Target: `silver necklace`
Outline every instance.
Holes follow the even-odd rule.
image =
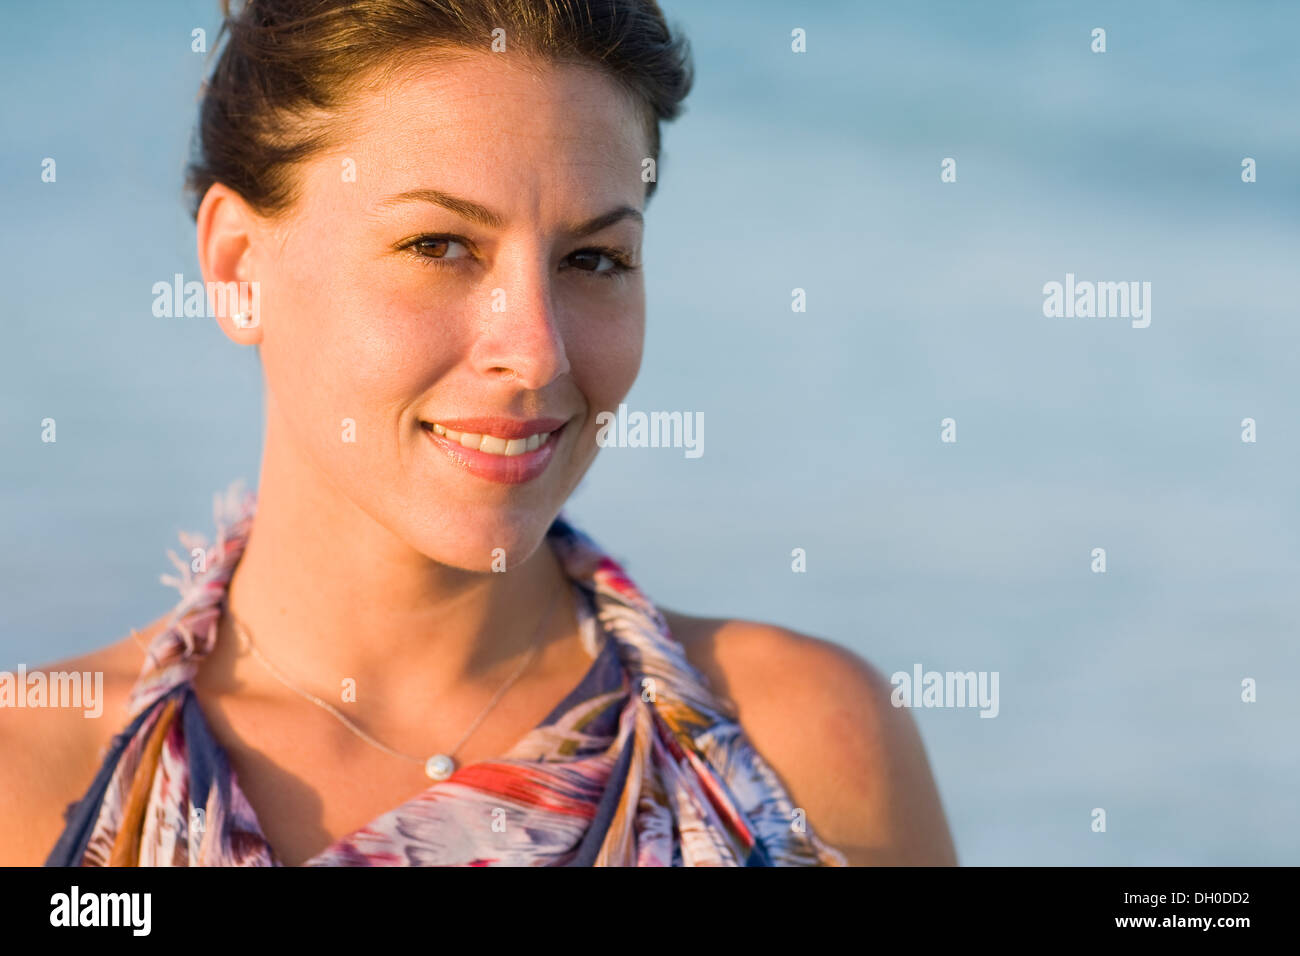
[[[456,771],[455,755],[499,700],[521,675],[537,654],[540,635],[559,595],[557,589],[541,618],[529,649],[512,675],[494,696],[450,752],[434,754],[426,758],[420,758],[394,750],[375,739],[351,721],[331,704],[300,688],[278,670],[256,647],[246,627],[231,612],[230,617],[237,634],[243,643],[273,676],[291,690],[330,713],[352,732],[373,746],[391,755],[423,765],[426,775],[436,781],[446,780]]]

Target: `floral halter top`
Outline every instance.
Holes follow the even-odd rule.
[[[462,765],[451,775],[326,848],[305,866],[846,866],[841,853],[821,842],[796,810],[777,775],[746,739],[732,704],[715,696],[670,633],[661,614],[608,555],[560,514],[546,534],[577,592],[581,629],[593,663],[580,684],[535,728],[500,758]],[[182,533],[185,549],[202,548],[207,556],[200,574],[172,554],[182,576],[162,578],[182,592],[166,628],[155,638],[129,701],[130,723],[119,733],[87,794],[67,809],[65,829],[46,862],[47,866],[281,866],[202,714],[191,683],[203,658],[213,650],[228,583],[251,528],[256,499],[237,484],[215,500],[216,543]]]

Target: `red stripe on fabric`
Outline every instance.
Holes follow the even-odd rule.
[[[451,779],[457,783],[484,792],[503,796],[522,804],[586,819],[593,818],[595,811],[595,802],[578,797],[565,796],[559,789],[564,784],[551,774],[512,764],[484,762],[466,766],[457,771]]]

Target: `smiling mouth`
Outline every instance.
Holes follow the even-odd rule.
[[[525,437],[507,438],[486,434],[455,431],[435,422],[421,422],[424,429],[470,450],[503,457],[513,457],[534,451],[547,444],[560,429],[533,434]]]

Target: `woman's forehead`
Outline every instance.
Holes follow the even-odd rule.
[[[584,206],[624,202],[640,205],[643,194],[641,170],[648,148],[645,126],[634,100],[614,81],[595,69],[558,63],[545,70],[528,69],[491,55],[476,55],[430,66],[425,64],[392,73],[390,83],[369,86],[348,104],[349,123],[330,149],[315,158],[318,182],[336,190],[340,159],[354,166],[353,198],[371,212],[387,197],[430,187],[495,205],[521,207],[555,201],[558,215],[572,217],[575,200]]]
[[[590,148],[640,147],[644,139],[643,111],[637,102],[615,79],[593,67],[562,62],[544,63],[492,54],[469,54],[449,60],[416,61],[387,73],[383,85],[364,84],[350,104],[358,137],[376,140],[399,139],[418,147],[454,143],[485,148],[504,146],[519,149],[562,149],[569,144]]]

